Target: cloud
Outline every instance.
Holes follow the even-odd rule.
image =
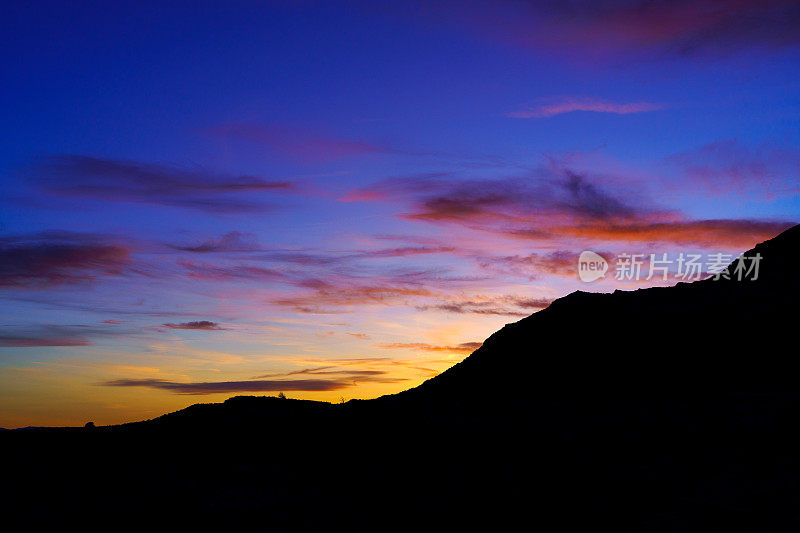
[[[460,300],[451,300],[431,305],[417,306],[419,311],[435,310],[461,314],[493,315],[504,316],[527,316],[531,314],[531,310],[537,310],[545,308],[552,303],[552,298],[525,297],[510,295]]]
[[[240,283],[254,281],[263,282],[263,289],[270,292],[263,301],[299,313],[321,314],[341,312],[342,308],[363,305],[388,305],[400,303],[404,300],[435,295],[436,289],[427,287],[467,284],[476,278],[448,276],[449,268],[418,269],[394,268],[367,263],[345,264],[303,260],[301,268],[282,265],[278,268],[266,268],[258,265],[256,261],[263,261],[264,257],[259,253],[248,263],[218,265],[181,260],[176,263],[186,271],[189,278],[210,281]],[[385,257],[402,257],[404,252],[393,251]],[[352,257],[372,257],[356,254]],[[290,261],[297,259],[291,256]]]
[[[305,160],[322,161],[361,155],[395,153],[394,149],[369,142],[328,135],[318,132],[295,127],[282,126],[274,124],[256,124],[230,123],[207,129],[208,133],[222,138],[239,141],[245,141],[252,144],[271,148],[296,158]]]
[[[199,330],[216,331],[226,329],[219,326],[219,324],[211,321],[204,320],[200,321],[194,321],[183,323],[166,323],[162,326],[172,329]]]
[[[256,257],[259,259],[278,262],[294,263],[299,265],[324,267],[349,263],[363,260],[387,258],[398,258],[424,255],[452,253],[456,250],[454,246],[438,245],[428,246],[403,246],[388,248],[353,250],[345,250],[337,252],[298,251],[266,251]]]
[[[221,393],[258,392],[301,391],[311,392],[328,391],[334,391],[352,386],[352,381],[341,379],[310,379],[288,380],[260,380],[238,381],[204,382],[177,382],[158,379],[117,379],[101,383],[101,385],[116,387],[145,387],[169,391],[177,394],[192,395],[199,395]]]
[[[413,203],[412,212],[402,215],[406,219],[448,222],[509,222],[534,216],[545,217],[552,215],[563,215],[588,219],[630,218],[636,215],[639,208],[604,190],[592,182],[589,176],[566,168],[554,166],[550,169],[543,169],[528,177],[514,177],[491,179],[431,179],[425,176],[384,180],[364,190],[379,192],[382,199],[404,199]]]
[[[509,275],[531,279],[536,279],[542,274],[574,277],[576,273],[575,266],[580,252],[564,250],[558,250],[553,252],[541,253],[532,253],[527,255],[481,256],[475,257],[479,267],[498,275]]]
[[[351,381],[351,385],[356,385],[358,381],[363,381],[383,383],[395,383],[407,381],[407,378],[392,377],[388,376],[389,372],[385,370],[365,369],[350,369],[348,368],[342,369],[334,365],[320,367],[306,368],[285,373],[275,374],[268,374],[255,377],[254,379],[285,378],[300,375],[307,375],[316,376],[320,375],[329,376],[338,376],[334,379],[345,379]]]
[[[237,252],[249,252],[258,250],[260,248],[256,243],[254,235],[242,233],[237,231],[232,231],[227,233],[218,239],[209,239],[199,244],[191,246],[172,246],[172,248],[182,251],[200,253]]]
[[[618,114],[630,114],[648,112],[663,109],[663,104],[645,102],[617,103],[591,98],[583,98],[569,97],[554,101],[528,106],[521,110],[506,113],[509,118],[547,118],[562,114],[578,111]]]
[[[615,224],[596,226],[580,226],[559,228],[559,233],[599,241],[652,242],[662,242],[709,247],[719,247],[735,249],[746,249],[761,241],[771,238],[794,225],[795,222],[768,221],[741,219],[718,219],[710,220],[675,221],[676,222]]]
[[[135,202],[159,205],[182,207],[208,212],[227,213],[260,211],[268,208],[264,202],[241,198],[238,193],[248,193],[250,198],[259,193],[287,192],[295,187],[287,181],[268,180],[246,175],[233,176],[213,174],[203,170],[184,169],[132,161],[99,158],[80,155],[64,155],[45,158],[32,168],[33,178],[45,192],[60,196],[122,202]]]
[[[266,251],[262,254],[258,254],[257,258],[268,261],[291,263],[305,266],[320,267],[326,267],[346,262],[349,259],[345,253],[326,253],[314,251],[298,251],[275,250],[271,251]]]
[[[227,253],[238,254],[240,258],[244,254],[251,253],[247,258],[256,260],[283,263],[293,263],[298,265],[324,267],[367,259],[396,258],[423,255],[451,253],[456,249],[452,246],[438,245],[404,246],[388,248],[353,250],[346,250],[335,252],[326,252],[302,250],[269,250],[258,245],[254,235],[231,231],[218,238],[209,238],[199,244],[189,245],[170,245],[173,249],[185,252],[209,254],[222,254]],[[192,264],[186,261],[186,265]]]
[[[334,359],[320,358],[310,358],[301,360],[293,359],[289,361],[295,363],[322,364],[340,366],[392,367],[399,367],[419,369],[425,373],[436,372],[426,368],[421,368],[418,366],[421,362],[427,365],[439,365],[452,366],[458,359],[446,356],[443,358],[430,359],[423,355],[415,355],[413,360],[396,359],[388,357],[335,358]]]
[[[93,344],[90,339],[98,337],[105,337],[125,335],[132,332],[113,328],[100,326],[48,324],[46,325],[35,325],[19,326],[11,325],[3,326],[0,332],[0,347],[57,347],[88,346]]]
[[[481,347],[482,342],[467,342],[454,345],[434,345],[423,343],[388,343],[375,345],[380,348],[391,349],[410,349],[428,352],[468,353],[470,353]]]
[[[88,346],[91,344],[86,338],[78,336],[51,336],[47,335],[39,336],[25,336],[0,334],[0,347],[51,347]]]
[[[179,394],[196,395],[220,393],[297,391],[316,392],[333,391],[355,386],[360,382],[395,383],[406,381],[408,378],[390,377],[388,371],[371,369],[340,369],[334,364],[324,366],[302,369],[284,373],[263,375],[246,381],[192,382],[179,382],[157,379],[117,379],[104,382],[100,385],[118,387],[146,387],[164,390]],[[309,379],[289,379],[295,376],[312,376]],[[322,378],[314,378],[313,376],[325,376]]]
[[[771,49],[797,45],[800,41],[800,5],[794,0],[677,0],[671,1],[623,0],[608,2],[589,0],[562,1],[556,0],[534,0],[527,2],[478,0],[473,2],[435,2],[421,1],[395,6],[392,11],[416,19],[426,17],[436,22],[467,29],[486,39],[516,46],[535,52],[554,54],[584,61],[609,57],[649,57],[709,54],[721,55],[745,49]]]
[[[671,155],[664,160],[670,177],[664,179],[665,185],[674,191],[690,187],[693,194],[702,192],[715,197],[726,194],[735,195],[749,199],[755,197],[770,199],[791,195],[797,195],[800,188],[797,178],[800,173],[800,152],[797,148],[784,147],[769,143],[764,143],[757,146],[749,146],[735,139],[714,142],[695,149]]]
[[[0,238],[0,287],[31,288],[41,288],[67,284],[73,284],[91,281],[101,276],[121,274],[130,263],[130,249],[119,245],[105,243],[98,237],[89,235],[60,232],[53,232],[24,236],[15,236]]]
[[[243,264],[227,266],[221,266],[181,260],[177,263],[187,271],[189,278],[216,281],[255,280],[275,281],[285,279],[285,274],[278,270]]]
[[[415,286],[365,284],[361,285],[346,283],[337,285],[316,279],[314,293],[277,298],[271,302],[277,305],[288,308],[296,312],[316,314],[330,313],[332,308],[351,306],[396,303],[398,299],[429,296],[433,295],[432,291],[423,287]]]
[[[370,250],[366,250],[360,251],[353,255],[354,258],[384,258],[405,257],[419,255],[431,254],[450,253],[455,251],[455,248],[451,246],[409,246],[405,247],[399,247],[386,249]]]
[[[476,278],[449,276],[450,268],[438,267],[426,269],[393,268],[369,262],[374,259],[395,258],[450,252],[454,247],[401,247],[389,249],[365,250],[335,254],[314,253],[274,252],[266,251],[243,257],[237,256],[235,264],[212,264],[181,260],[177,262],[187,273],[190,278],[212,281],[245,282],[254,280],[264,282],[265,288],[273,292],[266,298],[268,303],[296,312],[310,314],[341,312],[342,308],[363,305],[393,305],[409,299],[431,296],[442,286],[472,283]],[[294,263],[300,266],[282,265],[272,269],[258,265],[263,261]]]
[[[461,180],[453,179],[398,178],[381,181],[367,188],[381,193],[382,201],[400,202],[410,206],[410,211],[397,215],[402,218],[436,224],[456,225],[501,236],[547,244],[566,239],[592,242],[594,246],[618,242],[654,242],[737,248],[747,248],[791,226],[792,222],[745,219],[693,220],[676,211],[658,205],[647,199],[643,182],[622,177],[594,175],[566,167],[562,162],[551,160],[548,165],[535,171],[527,178],[513,176],[505,178]],[[563,258],[554,258],[553,267],[563,266]]]

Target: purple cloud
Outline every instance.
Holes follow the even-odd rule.
[[[252,234],[247,234],[236,231],[231,231],[217,239],[209,239],[199,244],[190,246],[172,246],[177,250],[200,253],[235,252],[248,252],[258,250],[259,248]]]
[[[464,180],[444,178],[412,177],[385,180],[365,189],[363,198],[384,200],[403,199],[411,202],[413,211],[402,216],[409,219],[432,221],[464,223],[478,221],[508,222],[536,215],[541,216],[561,215],[588,220],[628,219],[637,215],[645,207],[638,207],[593,183],[589,176],[564,168],[557,168],[553,170],[544,170],[532,176],[524,178],[518,177]]]
[[[82,337],[56,336],[30,336],[8,335],[0,334],[0,347],[58,347],[81,346],[89,346],[91,343],[86,339]]]
[[[93,344],[90,339],[98,337],[110,337],[130,334],[131,330],[111,329],[104,327],[94,327],[86,325],[62,325],[51,324],[47,325],[13,326],[0,326],[0,347],[61,347],[88,346]]]
[[[230,213],[260,211],[268,208],[264,202],[241,198],[237,193],[270,193],[291,191],[294,186],[286,181],[270,180],[244,175],[235,176],[214,174],[198,169],[185,169],[124,160],[107,159],[78,155],[46,157],[32,168],[34,181],[48,193],[61,196],[123,202],[135,202],[188,208],[208,212]]]
[[[663,104],[646,102],[617,103],[591,98],[581,98],[571,97],[527,106],[523,109],[507,113],[508,118],[547,118],[562,114],[580,111],[617,114],[630,114],[648,112],[663,109]]]
[[[198,395],[218,393],[302,391],[333,391],[352,386],[352,381],[331,379],[268,380],[231,381],[217,382],[176,382],[157,379],[118,379],[104,382],[100,385],[116,387],[145,387],[164,390],[179,394],[192,395]]]
[[[224,330],[225,328],[220,327],[219,324],[211,321],[204,320],[200,321],[195,321],[183,323],[166,323],[162,325],[165,327],[171,329],[198,330],[215,331]]]
[[[130,249],[119,245],[103,243],[98,237],[62,232],[55,232],[24,236],[16,236],[0,238],[0,286],[24,288],[41,288],[51,286],[87,282],[102,276],[122,273],[130,263]]]

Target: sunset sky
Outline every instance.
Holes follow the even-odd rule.
[[[239,393],[327,400],[375,397],[412,387],[461,360],[492,332],[575,290],[608,291],[654,284],[606,279],[585,285],[576,276],[577,256],[583,249],[604,253],[742,252],[800,219],[800,5],[782,0],[559,2],[521,2],[205,2],[5,2],[0,9],[0,178],[0,426],[105,424],[149,418],[199,402],[221,401]]]

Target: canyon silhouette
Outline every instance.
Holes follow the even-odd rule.
[[[338,404],[273,397],[233,397],[222,403],[198,404],[151,420],[114,426],[26,429],[0,432],[6,459],[2,487],[6,520],[71,522],[108,527],[141,523],[159,526],[174,521],[186,527],[254,527],[259,530],[383,530],[415,528],[524,528],[548,531],[584,531],[602,527],[617,531],[795,531],[800,523],[796,508],[800,497],[800,403],[796,373],[800,251],[800,226],[795,226],[742,255],[762,257],[758,279],[710,279],[673,286],[606,293],[573,292],[533,315],[503,327],[460,363],[415,388],[393,395]]]

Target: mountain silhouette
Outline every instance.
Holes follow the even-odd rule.
[[[584,531],[604,528],[616,531],[795,531],[800,525],[800,403],[796,373],[800,247],[800,225],[742,254],[761,257],[757,279],[711,279],[665,287],[603,293],[575,292],[552,303],[549,307],[501,329],[461,363],[413,389],[372,400],[334,404],[267,397],[236,397],[218,404],[200,404],[147,421],[108,427],[3,431],[0,440],[9,459],[1,496],[13,516],[36,519],[77,516],[104,524],[154,520],[163,513],[181,524],[269,530],[361,530],[489,528],[499,530],[523,527],[548,531]]]
[[[796,389],[794,335],[798,322],[797,302],[800,295],[800,226],[796,226],[742,254],[746,258],[760,257],[757,278],[736,279],[733,275],[678,285],[608,293],[576,292],[553,302],[548,308],[507,326],[490,337],[470,357],[415,389],[399,394],[404,399],[427,402],[470,401],[475,392],[502,389],[504,396],[526,397],[551,391],[605,391],[632,389],[676,388],[766,390]],[[738,260],[734,260],[726,270],[733,274]]]

